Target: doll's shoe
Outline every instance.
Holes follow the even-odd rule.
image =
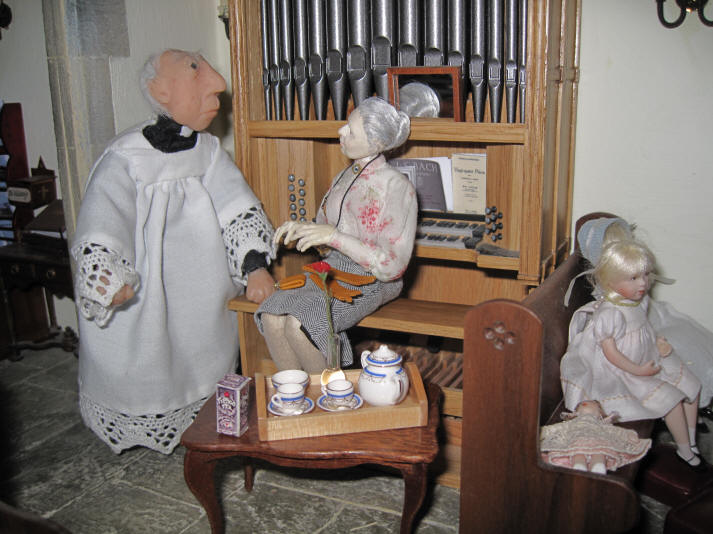
[[[676,456],[679,461],[684,464],[690,469],[696,472],[701,473],[708,471],[708,466],[702,457],[695,454],[690,458],[688,459],[683,458],[680,453],[676,450]],[[689,463],[696,460],[694,459],[698,459],[700,462],[695,465]]]
[[[710,407],[699,408],[699,413],[700,415],[708,418],[708,419],[713,420],[713,409]]]

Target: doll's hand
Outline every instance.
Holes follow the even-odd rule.
[[[110,304],[110,306],[115,307],[119,306],[130,299],[136,294],[134,290],[130,285],[124,284],[114,295]],[[107,288],[112,284],[108,277],[102,274],[97,278],[103,285],[96,285],[96,292],[103,296],[107,294]],[[108,275],[112,274],[107,271],[102,271]]]
[[[660,371],[660,366],[653,361],[649,361],[639,367],[639,372],[635,373],[639,376],[652,376],[656,374]]]
[[[275,233],[274,243],[278,243],[284,234],[284,243],[288,244],[293,241],[297,241],[296,247],[298,251],[303,252],[311,247],[328,244],[336,230],[334,226],[326,224],[287,222],[280,226]]]
[[[114,296],[111,303],[111,307],[116,307],[131,299],[135,294],[134,289],[129,285],[125,285],[120,288]]]
[[[666,357],[670,355],[672,351],[672,347],[665,337],[659,336],[661,337],[657,337],[656,343],[659,354],[663,357]]]
[[[267,270],[262,268],[253,271],[248,274],[247,279],[246,297],[251,301],[259,304],[266,298],[272,294],[275,290],[275,282],[273,278]]]
[[[275,232],[273,238],[273,244],[278,245],[281,239],[285,236],[285,244],[289,243],[286,236],[295,226],[303,224],[292,221],[289,221],[282,224]]]
[[[310,223],[293,221],[289,221],[284,223],[275,231],[273,239],[273,244],[278,245],[280,241],[284,236],[283,244],[288,245],[297,238],[296,234],[314,223]]]
[[[334,226],[326,224],[308,224],[298,232],[295,233],[295,237],[298,239],[297,248],[301,253],[312,247],[329,244],[336,230]]]

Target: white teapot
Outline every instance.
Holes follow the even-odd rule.
[[[362,370],[358,382],[360,396],[371,405],[384,406],[397,404],[405,398],[409,388],[409,379],[401,364],[403,358],[385,345],[381,345],[375,352],[363,351],[361,355]]]

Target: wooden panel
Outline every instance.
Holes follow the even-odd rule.
[[[449,119],[426,119],[416,118],[411,120],[411,133],[409,139],[415,141],[438,141],[451,143],[456,139],[462,142],[483,143],[524,144],[526,140],[526,126],[521,124],[467,123],[469,122],[456,123]],[[335,138],[338,130],[346,121],[270,121],[258,120],[247,123],[247,133],[252,137],[268,137],[316,139]]]
[[[558,29],[548,34],[546,55],[547,59],[546,68],[545,104],[547,111],[544,127],[544,158],[542,195],[542,212],[543,226],[541,252],[542,258],[555,257],[557,245],[556,234],[557,199],[557,183],[560,172],[561,137],[562,107],[564,72],[562,42],[560,31],[563,19],[564,0],[556,0],[551,2],[548,12],[548,26]]]
[[[493,243],[506,249],[519,251],[521,244],[521,228],[523,221],[528,225],[532,222],[528,220],[526,211],[536,209],[537,205],[523,204],[523,184],[522,173],[521,148],[507,145],[490,145],[487,151],[487,206],[497,206],[498,211],[503,212],[503,229],[501,230],[503,239]],[[525,216],[525,221],[521,220]]]
[[[263,337],[258,330],[252,314],[237,313],[238,332],[240,343],[241,373],[245,376],[253,376],[258,372],[263,371],[260,361],[263,358],[257,358],[253,355],[269,355],[268,350]],[[272,361],[268,356],[268,361]]]
[[[360,321],[357,326],[368,328],[376,328],[400,332],[448,337],[459,339],[463,338],[463,319],[470,306],[465,305],[456,305],[439,302],[430,302],[405,299],[397,299],[386,304],[373,313]],[[239,316],[254,313],[257,309],[257,305],[242,296],[230,300],[227,307],[231,310],[237,311]]]
[[[412,258],[412,264],[406,274],[405,296],[411,299],[435,301],[458,304],[471,305],[493,297],[493,295],[505,296],[512,299],[521,300],[527,294],[528,282],[517,280],[516,274],[506,271],[484,270],[474,268],[468,264],[437,262],[439,261],[417,258]]]
[[[241,117],[236,117],[236,120],[262,120],[266,119],[263,86],[261,30],[260,19],[260,3],[253,0],[231,0],[231,22],[236,21],[235,25],[230,24],[233,31],[231,41],[233,58],[239,58],[239,64],[244,68],[237,68],[234,62],[232,71],[233,77],[233,97],[240,103]],[[243,136],[238,136],[236,131],[236,144],[249,137],[246,129]]]
[[[565,243],[565,248],[569,249],[571,241],[571,214],[573,187],[577,90],[579,73],[579,42],[580,14],[581,10],[580,0],[567,0],[565,15],[563,19],[563,64],[565,65],[564,88],[562,103],[562,123],[560,129],[560,143],[561,147],[558,181],[558,191],[556,203],[557,210],[555,242],[560,244]]]

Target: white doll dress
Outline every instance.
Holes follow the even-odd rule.
[[[79,385],[81,414],[86,424],[117,453],[138,444],[169,454],[206,398],[215,392],[215,384],[228,372],[234,372],[238,354],[238,332],[234,314],[227,309],[227,301],[242,291],[243,274],[234,272],[251,249],[272,255],[270,223],[257,224],[260,203],[215,136],[199,132],[194,148],[168,153],[157,150],[144,138],[144,123],[118,136],[101,155],[91,174],[78,219],[72,251],[78,267],[74,282],[80,310]],[[92,282],[92,271],[122,275],[114,289],[129,283],[137,289],[135,296],[117,309],[107,309],[111,294],[102,302]],[[237,219],[241,221],[238,229],[229,229]]]
[[[704,407],[709,406],[713,397],[713,333],[702,326],[691,317],[678,311],[670,303],[656,301],[651,299],[649,303],[648,317],[657,335],[665,337],[672,347],[674,352],[699,380],[702,384],[699,406]]]
[[[638,303],[627,301],[619,305],[602,299],[586,304],[574,313],[570,326],[568,349],[561,362],[561,380],[566,408],[573,411],[582,400],[597,400],[606,414],[617,412],[622,422],[663,417],[681,400],[693,401],[701,389],[701,383],[675,353],[660,358],[656,344],[656,332],[646,316],[650,297],[646,296]],[[637,376],[621,369],[607,360],[601,348],[601,341],[613,337],[618,350],[638,366],[652,360],[662,367],[660,372],[652,376]]]

